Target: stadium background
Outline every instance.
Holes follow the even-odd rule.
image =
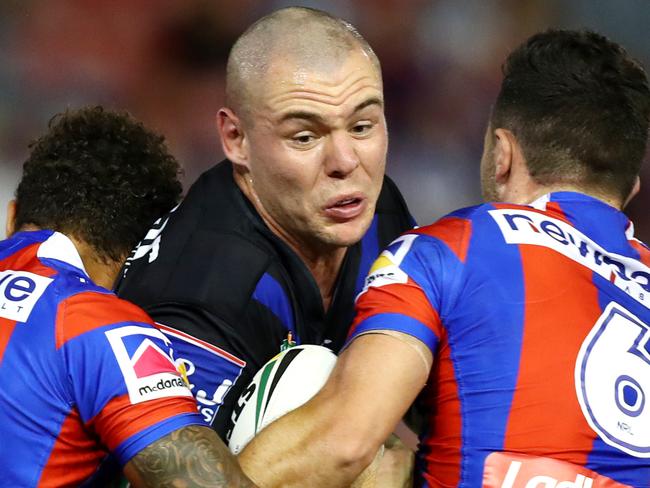
[[[230,45],[249,23],[277,7],[302,5],[325,9],[353,22],[376,50],[383,66],[390,137],[388,173],[398,182],[417,220],[424,225],[455,208],[480,202],[478,168],[486,120],[500,81],[500,66],[508,51],[534,32],[549,27],[593,28],[619,41],[650,70],[650,0],[353,0],[292,2],[264,0],[0,0],[0,203],[0,222],[5,222],[5,202],[12,196],[29,141],[44,131],[50,116],[66,108],[98,103],[113,108],[126,109],[167,137],[170,147],[184,167],[186,188],[204,169],[223,158],[215,128],[215,114],[223,100],[225,62]],[[646,185],[629,210],[640,239],[650,242],[650,164],[645,165],[643,175]]]

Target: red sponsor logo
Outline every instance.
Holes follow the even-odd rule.
[[[134,355],[133,360],[133,368],[137,378],[142,378],[154,375],[160,373],[166,373],[179,374],[174,364],[171,360],[168,355],[155,345],[152,341],[145,339]]]
[[[627,485],[623,485],[584,467],[550,458],[498,452],[490,454],[485,461],[483,477],[483,488],[631,488]]]
[[[152,327],[146,327],[134,325],[127,325],[106,331],[105,334],[110,344],[123,376],[132,404],[165,397],[180,396],[191,397],[191,392],[175,365],[170,355],[166,351],[169,347],[170,342],[160,331]]]

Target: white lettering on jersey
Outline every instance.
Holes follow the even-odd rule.
[[[176,367],[186,380],[197,401],[198,409],[204,420],[208,424],[212,424],[219,408],[223,403],[225,397],[239,377],[247,363],[224,350],[181,331],[158,322],[158,326],[166,336],[172,340],[173,352]]]
[[[517,478],[523,462],[516,461],[512,461],[502,485],[501,488],[513,488],[517,487],[530,488],[592,488],[594,479],[577,473],[575,480],[562,481],[551,476],[545,475],[538,475],[533,477],[528,480]]]
[[[137,260],[149,255],[148,261],[151,263],[156,260],[159,254],[161,241],[162,233],[168,222],[171,214],[177,209],[179,205],[177,205],[166,215],[156,220],[145,236],[132,251],[125,263],[123,271],[123,276],[126,276],[133,261]]]
[[[182,396],[192,397],[190,389],[177,370],[173,360],[161,347],[168,348],[170,341],[157,329],[133,325],[113,329],[105,332],[123,375],[129,393],[129,397],[132,404],[165,397]]]
[[[631,258],[609,252],[570,225],[560,220],[533,211],[510,209],[489,210],[489,213],[498,225],[507,243],[512,244],[529,244],[547,247],[590,269],[611,282],[638,302],[650,309],[650,269],[641,262]]]
[[[7,270],[0,272],[0,317],[19,322],[26,322],[39,298],[41,297],[47,287],[52,283],[52,279],[32,273],[20,271]]]

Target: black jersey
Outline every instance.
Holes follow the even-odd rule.
[[[171,340],[178,367],[186,373],[204,419],[225,439],[237,399],[259,368],[279,352],[289,334],[295,343],[324,345],[337,352],[342,346],[354,314],[354,299],[361,290],[365,276],[378,253],[401,233],[413,227],[414,222],[398,189],[389,178],[385,178],[371,226],[361,241],[349,248],[340,271],[330,308],[325,312],[317,282],[299,257],[268,228],[234,181],[232,163],[224,161],[203,174],[191,188],[182,203],[167,216],[159,220],[127,260],[117,290],[119,295],[143,307],[154,319]]]

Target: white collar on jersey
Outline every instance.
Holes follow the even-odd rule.
[[[538,210],[546,211],[546,206],[550,201],[551,195],[552,194],[548,193],[543,195],[534,201],[529,204],[532,207]]]
[[[84,272],[85,275],[89,277],[81,258],[73,242],[65,235],[55,231],[51,236],[40,245],[37,252],[37,258],[53,259],[64,262],[77,268]]]

